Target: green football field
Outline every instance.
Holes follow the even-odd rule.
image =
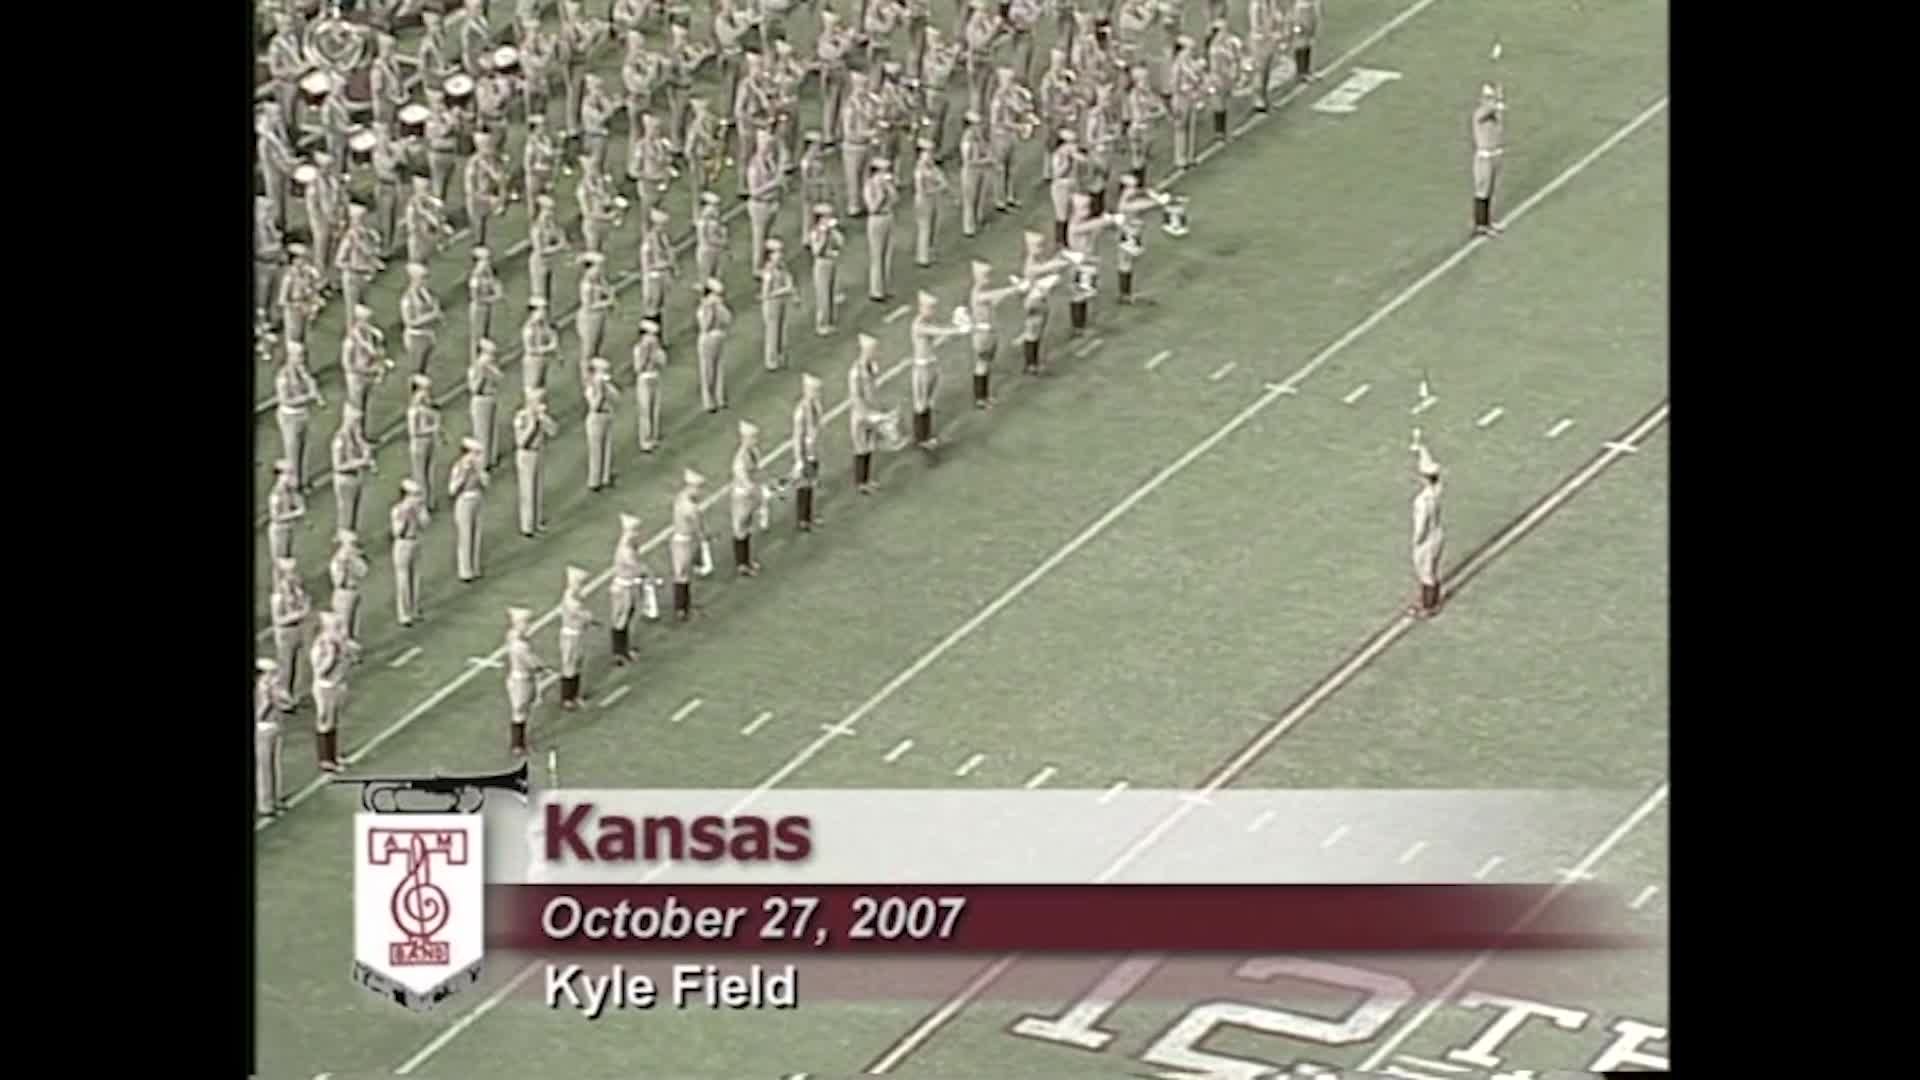
[[[549,690],[535,718],[536,762],[556,749],[568,787],[1021,788],[1136,788],[1600,787],[1624,792],[1621,822],[1527,872],[1614,886],[1634,927],[1663,936],[1667,901],[1667,6],[1617,0],[1344,0],[1330,5],[1315,65],[1325,74],[1174,183],[1195,208],[1191,236],[1150,235],[1133,309],[1099,298],[1089,334],[1070,339],[1062,310],[1050,325],[1051,378],[1023,379],[1003,348],[992,412],[969,408],[965,360],[951,350],[939,409],[941,456],[879,455],[880,495],[851,492],[843,410],[829,423],[819,531],[797,535],[785,502],[756,544],[762,575],[733,580],[723,539],[692,624],[654,623],[638,634],[639,665],[612,668],[596,634],[585,673],[589,709],[563,714]],[[351,985],[350,793],[318,784],[307,735],[289,738],[290,814],[256,832],[260,1076],[827,1077],[869,1070],[939,1077],[1122,1077],[1176,1073],[1171,1047],[1208,1000],[1274,1005],[1284,989],[1233,975],[1238,956],[1181,960],[1155,970],[1097,1021],[1113,1037],[1097,1052],[1024,1033],[1023,1017],[1059,1018],[1121,957],[1082,960],[1065,979],[1026,976],[1027,960],[977,997],[963,993],[993,956],[928,965],[918,993],[840,995],[785,1012],[580,1020],[542,1008],[515,957],[491,960],[484,982],[424,1016],[405,1012]],[[444,496],[424,553],[425,623],[405,632],[395,624],[383,524],[406,453],[388,442],[360,522],[375,569],[342,744],[356,772],[493,771],[509,766],[500,648],[506,606],[541,612],[536,648],[557,660],[552,617],[568,564],[594,571],[595,607],[622,511],[660,528],[683,466],[723,478],[741,417],[761,423],[779,469],[799,370],[821,374],[837,407],[857,331],[882,339],[888,394],[905,401],[906,319],[888,317],[919,288],[960,304],[970,256],[1012,267],[1021,231],[1051,218],[1029,154],[1024,210],[1000,216],[970,242],[948,223],[932,270],[898,252],[895,305],[867,304],[857,229],[842,268],[852,300],[840,334],[818,339],[801,311],[786,373],[764,373],[739,220],[726,278],[739,318],[729,353],[730,412],[702,414],[691,369],[691,291],[673,298],[664,451],[642,456],[623,410],[613,493],[587,494],[572,335],[573,268],[556,273],[563,351],[552,372],[562,436],[548,449],[550,534],[530,542],[516,533],[510,467],[487,495],[483,582],[458,586]],[[1442,1079],[1590,1067],[1635,1024],[1659,1032],[1641,1052],[1666,1054],[1666,954],[1651,948],[1579,958],[1584,993],[1531,998],[1538,958],[1457,956],[1422,974],[1445,989],[1333,1047],[1229,1023],[1204,1030],[1189,1052],[1235,1057],[1247,1078],[1308,1064]],[[1412,426],[1447,468],[1449,607],[1432,623],[1406,619]],[[1498,74],[1510,105],[1501,239],[1469,243],[1467,114],[1481,80]],[[452,436],[466,434],[464,243],[435,264],[449,318],[434,369]],[[322,467],[339,400],[338,305],[313,329],[310,352],[330,407],[314,423],[311,464]],[[1522,997],[1556,1010],[1519,1028],[1491,1065],[1465,1051],[1498,1014],[1474,995]],[[334,502],[322,486],[296,550],[321,603]],[[525,261],[503,258],[502,348],[515,360]],[[1344,112],[1315,109],[1358,69],[1391,73]],[[269,410],[256,416],[257,513],[280,439]],[[398,378],[375,392],[373,428],[396,424],[406,396]],[[628,355],[638,296],[624,292],[606,354]],[[638,234],[632,222],[607,247],[615,271],[632,271]],[[518,209],[496,222],[496,251],[525,236]],[[396,321],[396,266],[371,302]],[[502,416],[519,406],[511,371]],[[724,492],[708,523],[725,532]],[[1353,961],[1387,973],[1405,960]]]

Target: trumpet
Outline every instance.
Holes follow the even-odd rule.
[[[378,813],[475,813],[482,808],[488,790],[506,790],[525,802],[530,790],[528,764],[523,760],[514,771],[492,775],[408,777],[363,777],[336,775],[331,782],[361,785],[361,805],[368,811]],[[444,800],[440,805],[409,806],[400,798],[403,792],[418,792]]]

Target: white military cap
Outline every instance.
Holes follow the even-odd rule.
[[[297,341],[289,341],[286,345],[286,354],[289,360],[297,359],[304,356],[306,346],[303,342]]]
[[[971,261],[971,269],[976,276],[987,276],[991,274],[992,270],[991,264],[981,260],[976,259]]]
[[[590,369],[597,372],[606,372],[611,370],[611,365],[609,361],[603,357],[595,357],[590,360],[589,365]]]
[[[1435,478],[1440,475],[1440,467],[1423,443],[1417,449],[1417,468],[1420,475],[1424,477]]]
[[[801,384],[804,392],[809,393],[817,392],[822,387],[823,383],[819,377],[810,373],[803,373],[801,377]]]
[[[1030,246],[1037,246],[1043,242],[1045,238],[1041,233],[1031,230],[1027,230],[1024,234],[1025,242]]]
[[[813,211],[816,217],[830,218],[835,216],[833,207],[827,203],[818,203],[813,206]]]
[[[623,533],[631,533],[637,531],[641,525],[641,518],[636,515],[623,513],[619,515],[619,522]]]
[[[543,309],[548,305],[547,297],[536,295],[530,297],[527,302],[530,308]]]
[[[599,266],[605,262],[605,258],[604,254],[592,251],[588,251],[581,254],[579,258],[580,262],[589,266]]]
[[[705,288],[710,292],[718,294],[725,291],[724,283],[719,278],[708,278],[705,282]]]
[[[590,576],[588,570],[575,566],[567,566],[566,571],[566,579],[569,590],[576,590],[584,586]]]
[[[406,272],[410,278],[424,278],[430,270],[426,264],[415,262],[409,262],[406,266]]]
[[[336,536],[337,543],[346,546],[350,546],[357,545],[358,541],[357,533],[350,529],[342,529],[337,531]]]
[[[936,148],[934,142],[928,139],[918,139],[915,146],[920,150],[926,152],[931,152]]]
[[[688,467],[683,473],[683,483],[688,486],[699,486],[705,484],[705,479],[702,475]]]
[[[974,110],[969,109],[964,114],[963,118],[964,122],[970,125],[979,125],[982,121],[981,114]]]
[[[352,401],[345,401],[342,406],[342,412],[344,417],[348,417],[357,418],[363,415],[363,408]]]
[[[770,237],[765,242],[765,248],[770,253],[776,253],[784,250],[784,242],[776,237]]]
[[[1483,97],[1491,98],[1499,95],[1499,86],[1491,81],[1483,84],[1481,91]]]
[[[553,195],[543,193],[535,200],[537,205],[544,209],[551,208],[556,204]]]
[[[477,261],[489,259],[491,255],[490,249],[484,246],[476,246],[471,253]]]
[[[529,609],[522,607],[511,607],[507,609],[509,625],[514,629],[524,631],[529,626],[532,614]]]
[[[298,568],[297,562],[292,558],[283,557],[274,560],[274,567],[276,571],[282,574],[291,574],[296,572]]]
[[[653,319],[650,318],[641,320],[639,325],[642,332],[649,333],[658,333],[660,328],[658,322]]]
[[[355,318],[362,320],[373,318],[373,310],[370,306],[363,303],[359,303],[354,305],[352,312]]]
[[[367,212],[367,207],[361,203],[355,202],[351,202],[348,206],[348,210],[349,216],[354,218],[363,217]]]
[[[526,389],[523,396],[528,405],[544,404],[548,392],[545,387],[534,387]]]
[[[420,494],[422,489],[420,484],[416,481],[410,478],[402,478],[400,485],[402,492],[409,495],[415,495]]]
[[[484,443],[479,439],[469,436],[462,439],[462,448],[467,451],[477,453],[484,450]]]
[[[656,208],[649,213],[650,220],[653,224],[660,225],[666,224],[670,219],[670,215],[665,211]]]
[[[891,165],[890,161],[886,157],[881,157],[873,160],[870,164],[870,171],[878,172],[890,169]]]
[[[290,255],[301,255],[306,253],[308,249],[305,243],[295,242],[287,245],[287,250]]]
[[[275,474],[286,475],[293,473],[293,463],[288,459],[283,458],[275,461],[273,466]]]
[[[871,335],[864,333],[858,335],[857,341],[860,348],[863,352],[870,351],[877,347],[878,343],[877,339]]]
[[[1069,128],[1063,128],[1058,133],[1058,137],[1061,142],[1073,142],[1077,140],[1077,136],[1073,129]]]
[[[478,348],[482,353],[493,354],[497,349],[495,342],[490,338],[481,338],[477,343]]]
[[[803,134],[803,141],[809,143],[822,143],[824,140],[823,134],[818,130],[810,129]]]
[[[755,438],[759,434],[759,430],[758,426],[748,421],[743,420],[738,423],[737,428],[739,436],[744,440]]]
[[[711,190],[706,190],[701,193],[700,200],[703,205],[710,206],[716,206],[720,204],[721,200],[718,194]]]
[[[322,632],[333,632],[342,628],[342,619],[339,614],[331,611],[321,611],[318,616],[318,622]]]
[[[279,665],[275,659],[268,657],[261,657],[256,659],[255,664],[256,671],[264,673],[272,673],[278,671]]]
[[[432,380],[430,376],[421,374],[417,374],[411,377],[410,384],[416,391],[430,390],[432,385]]]

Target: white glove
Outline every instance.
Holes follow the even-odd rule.
[[[659,609],[656,585],[653,579],[649,578],[642,583],[642,611],[644,618],[650,621],[657,620],[659,616]]]
[[[700,547],[698,563],[696,569],[697,576],[708,577],[713,571],[713,562],[710,542],[702,539]]]

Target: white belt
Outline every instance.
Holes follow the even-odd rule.
[[[1482,157],[1497,157],[1503,155],[1503,148],[1480,148],[1476,150],[1476,155]]]
[[[583,632],[579,629],[573,628],[563,626],[560,631],[560,637],[577,637]]]
[[[338,685],[338,680],[320,678],[316,677],[313,683],[314,689],[335,689]]]
[[[645,580],[641,578],[617,577],[612,580],[615,587],[626,588],[636,588],[641,586]]]

